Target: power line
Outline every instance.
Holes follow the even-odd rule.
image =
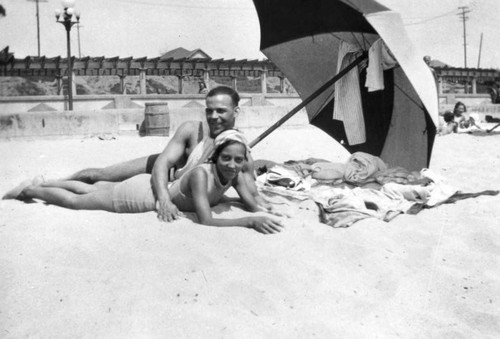
[[[121,0],[120,3],[127,2],[133,4],[153,6],[158,6],[174,8],[183,8],[202,9],[213,10],[211,9],[220,10],[241,10],[245,11],[254,9],[251,7],[237,7],[231,6],[233,7],[227,6],[207,6],[179,4],[172,4],[150,1],[128,0]]]
[[[128,0],[122,0],[121,2],[143,5],[158,6],[174,8],[188,8],[193,9],[216,10],[253,10],[253,7],[238,7],[216,6],[203,6],[197,5],[175,4],[171,4],[155,2],[148,1]]]
[[[439,15],[422,20],[417,22],[405,24],[405,26],[416,25],[425,23],[442,17],[453,15],[455,14],[455,10],[448,12]]]
[[[480,66],[481,54],[482,49],[483,33],[481,33],[480,39],[480,43],[479,52],[478,59],[477,68],[481,67]]]

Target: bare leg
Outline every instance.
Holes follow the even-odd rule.
[[[22,182],[14,188],[7,192],[2,198],[2,200],[14,199],[18,199],[22,193],[25,188],[31,185],[32,185],[32,180],[26,180]]]
[[[149,156],[135,159],[117,164],[102,168],[90,168],[79,171],[64,179],[66,180],[74,180],[92,184],[98,181],[120,182],[139,174],[147,173],[148,161]]]
[[[94,184],[88,184],[80,181],[68,180],[63,181],[58,180],[54,181],[49,181],[41,183],[40,186],[48,188],[49,187],[61,188],[76,194],[85,194],[99,190],[110,188],[114,187],[117,183],[113,183],[107,182],[105,183],[101,182]]]
[[[102,210],[112,212],[114,212],[112,199],[113,189],[107,189],[98,190],[85,194],[76,194],[63,188],[55,187],[29,186],[22,191],[21,195],[26,198],[39,199],[51,204],[75,210]]]

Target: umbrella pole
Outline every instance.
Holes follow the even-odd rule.
[[[367,58],[367,54],[363,53],[350,64],[339,72],[339,73],[314,92],[307,98],[298,105],[275,123],[260,135],[248,144],[251,148],[261,141],[294,115],[322,93],[341,78],[352,69],[362,62],[363,60]]]

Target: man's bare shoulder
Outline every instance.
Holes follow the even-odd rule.
[[[193,135],[197,135],[199,129],[200,123],[200,121],[196,121],[192,120],[194,121],[186,121],[181,124],[177,129],[174,135],[174,138],[186,139],[192,137]]]

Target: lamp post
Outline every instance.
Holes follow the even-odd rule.
[[[67,51],[68,73],[68,108],[70,111],[73,110],[73,98],[72,77],[73,69],[71,59],[71,53],[70,32],[73,25],[79,23],[80,16],[79,12],[74,10],[74,0],[65,0],[62,2],[63,8],[63,13],[58,9],[56,9],[55,14],[56,18],[56,22],[60,23],[64,26],[66,30],[67,44]],[[71,21],[74,14],[76,21]]]

